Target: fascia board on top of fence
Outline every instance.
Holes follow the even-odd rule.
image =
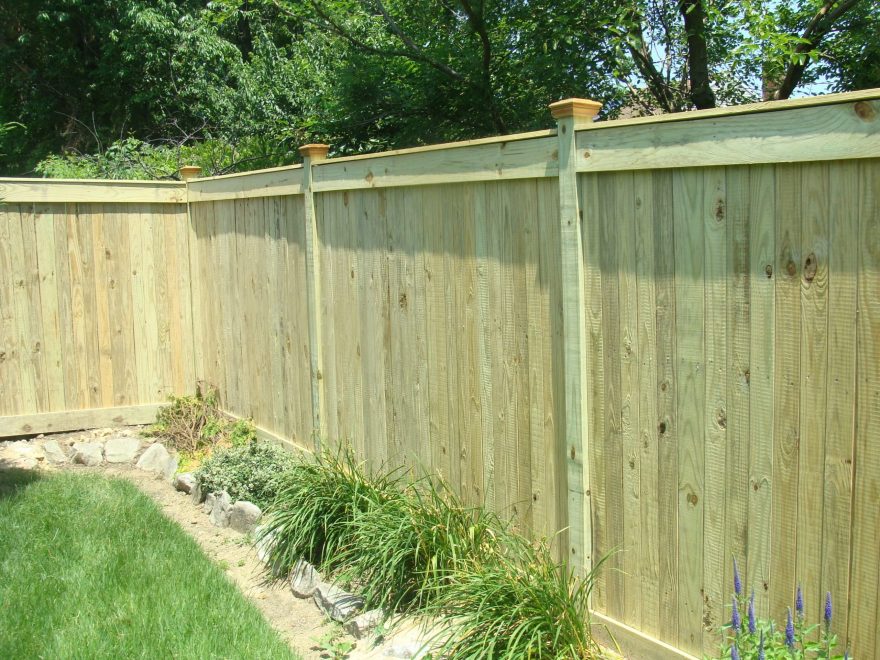
[[[0,200],[4,203],[170,203],[177,204],[186,203],[186,185],[182,182],[79,180],[57,179],[28,179],[0,178]]]
[[[392,152],[387,152],[374,155],[332,159],[316,164],[313,169],[313,191],[318,192],[398,186],[408,186],[531,178],[554,177],[558,175],[558,144],[554,131],[543,131],[537,134],[518,135]]]
[[[722,110],[715,110],[601,123],[579,130],[577,136],[577,171],[582,172],[616,171],[689,167],[818,161],[880,157],[880,100],[880,90],[872,90],[870,94],[841,95],[844,101],[811,105],[792,101]]]
[[[303,170],[301,165],[289,166],[221,176],[195,179],[188,183],[188,202],[217,201],[227,199],[241,199],[302,194]]]

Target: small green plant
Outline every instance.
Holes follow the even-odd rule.
[[[838,639],[831,631],[833,611],[831,593],[826,593],[822,624],[809,624],[805,622],[803,593],[799,585],[797,589],[794,610],[788,608],[784,627],[777,626],[774,621],[759,619],[755,616],[754,590],[747,598],[744,594],[737,563],[734,558],[733,565],[734,593],[732,599],[730,622],[723,627],[724,639],[721,658],[732,660],[798,660],[815,659],[830,660],[849,659],[848,651],[837,655]]]
[[[219,408],[219,396],[216,388],[199,384],[194,395],[180,396],[170,396],[169,404],[160,409],[155,423],[146,431],[147,435],[158,436],[181,453],[188,464],[196,464],[205,458],[216,446],[243,445],[256,438],[256,429],[249,420],[235,420],[224,414]]]
[[[343,639],[340,630],[334,629],[316,640],[318,650],[322,651],[322,657],[334,660],[342,660],[348,657],[349,653],[355,648],[355,644],[349,640]]]
[[[264,509],[269,505],[278,491],[285,472],[291,470],[296,463],[296,457],[284,448],[268,442],[254,440],[248,443],[218,449],[202,463],[194,475],[204,493],[225,490],[233,500],[248,500]]]

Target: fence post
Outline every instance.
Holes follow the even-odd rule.
[[[579,206],[576,164],[576,129],[591,122],[602,106],[599,102],[573,98],[550,104],[551,115],[557,122],[559,177],[560,261],[561,267],[563,327],[563,374],[565,411],[564,426],[568,514],[568,561],[577,570],[585,574],[592,569],[592,529],[589,478],[589,440],[585,423],[587,384],[583,243],[581,227],[582,217]]]
[[[324,390],[321,315],[320,305],[322,301],[320,267],[318,251],[319,241],[312,183],[312,164],[325,160],[330,147],[325,144],[307,144],[298,149],[303,157],[302,189],[304,196],[304,212],[305,224],[307,293],[308,303],[310,355],[310,370],[314,450],[320,452],[326,427]]]

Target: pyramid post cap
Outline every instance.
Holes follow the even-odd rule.
[[[191,165],[187,165],[179,168],[179,175],[182,181],[187,181],[191,179],[198,178],[202,173],[202,168],[199,166]]]
[[[577,98],[568,98],[550,104],[549,107],[553,118],[558,120],[564,118],[572,117],[576,119],[586,120],[590,120],[598,114],[602,107],[601,103],[593,100]]]
[[[314,160],[320,160],[325,159],[329,151],[329,145],[320,143],[313,143],[301,146],[299,149],[300,154],[305,158],[310,158]]]

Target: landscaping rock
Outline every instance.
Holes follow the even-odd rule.
[[[201,504],[206,500],[206,496],[197,480],[196,480],[191,492],[191,496],[193,504],[197,506]]]
[[[316,569],[308,562],[299,558],[292,571],[290,577],[290,583],[291,589],[294,595],[299,598],[308,598],[313,596],[320,581],[320,576]]]
[[[30,459],[36,461],[41,461],[45,459],[45,454],[43,448],[38,444],[28,441],[7,442],[5,447],[21,459]]]
[[[161,475],[165,475],[172,458],[166,448],[160,443],[154,443],[147,448],[136,463],[136,467],[141,470]]]
[[[385,620],[385,612],[381,609],[374,609],[363,613],[353,618],[344,625],[345,630],[351,635],[357,639],[361,639],[372,634],[377,627]]]
[[[229,494],[223,491],[214,494],[214,500],[210,515],[210,520],[216,527],[229,527],[232,506],[232,502]]]
[[[176,490],[187,494],[192,494],[197,487],[197,483],[193,474],[189,473],[182,473],[177,475],[174,481],[174,486]]]
[[[78,442],[73,445],[74,454],[72,462],[88,466],[95,466],[100,464],[103,460],[103,448],[100,443]]]
[[[321,611],[335,621],[342,622],[357,614],[362,608],[364,604],[363,598],[357,595],[349,593],[331,584],[321,582],[316,588],[314,595],[314,601]]]
[[[206,497],[204,502],[203,509],[206,514],[210,515],[214,507],[217,497],[217,493],[208,493]]]
[[[270,555],[275,539],[275,533],[269,533],[264,536],[259,525],[255,530],[255,536],[258,540],[255,545],[255,549],[258,557],[263,563],[268,565]]]
[[[46,458],[50,463],[59,464],[67,463],[69,461],[69,457],[66,448],[62,447],[56,440],[49,440],[44,443],[43,450]]]
[[[140,448],[140,439],[129,436],[117,436],[107,440],[104,445],[105,462],[114,464],[129,463],[133,462]]]
[[[256,505],[250,502],[241,500],[232,505],[229,521],[229,525],[232,529],[241,533],[249,533],[254,531],[262,513],[260,508]]]
[[[172,482],[177,471],[179,466],[179,458],[176,454],[171,456],[167,463],[163,472],[163,476],[167,481]]]

